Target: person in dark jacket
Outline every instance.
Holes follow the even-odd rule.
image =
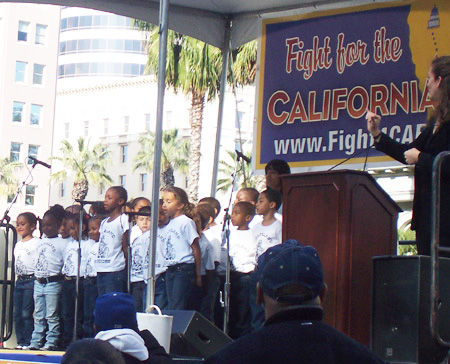
[[[339,363],[346,364],[353,363],[376,364],[384,363],[364,346],[321,321],[323,316],[321,301],[325,291],[321,261],[316,251],[312,246],[302,246],[297,240],[289,240],[283,243],[270,248],[258,259],[257,276],[257,301],[264,306],[266,320],[263,327],[256,331],[240,338],[222,349],[205,361],[210,364],[261,364],[281,364],[330,364]]]
[[[158,342],[149,330],[145,330],[139,331],[136,315],[136,310],[133,297],[127,293],[117,292],[110,292],[98,297],[96,303],[94,313],[94,330],[96,334],[95,338],[109,342],[113,346],[121,352],[127,364],[162,364],[171,363],[171,359],[164,349]]]
[[[385,134],[381,132],[380,127],[381,116],[370,111],[366,113],[367,127],[374,139],[376,148],[402,163],[415,166],[414,175],[415,191],[414,189],[413,212],[411,228],[416,231],[416,238],[418,253],[424,255],[430,255],[431,243],[431,216],[433,207],[431,203],[432,167],[435,158],[441,151],[450,151],[450,56],[444,56],[433,59],[428,72],[427,87],[428,93],[432,102],[436,107],[426,127],[418,137],[410,144],[400,144]],[[440,231],[439,236],[440,244],[444,246],[450,246],[450,190],[449,186],[450,180],[450,163],[447,159],[442,168],[440,203]]]
[[[69,347],[61,359],[61,364],[125,364],[125,361],[120,351],[119,351],[106,341],[90,338],[74,341]]]

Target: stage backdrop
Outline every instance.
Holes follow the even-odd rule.
[[[366,131],[365,110],[369,108],[382,116],[383,131],[401,142],[411,142],[420,132],[432,107],[425,87],[428,68],[433,56],[450,54],[450,0],[417,0],[370,5],[286,18],[267,19],[262,21],[256,118],[254,165],[256,170],[264,169],[265,163],[275,158],[286,160],[297,171],[327,168],[351,156],[355,157],[344,165],[348,168],[363,163],[367,150],[371,166],[386,164],[390,159],[369,147],[374,142]]]

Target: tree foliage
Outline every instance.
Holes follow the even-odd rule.
[[[18,187],[17,171],[22,165],[21,163],[12,161],[8,158],[0,158],[0,196],[6,196],[15,193]]]

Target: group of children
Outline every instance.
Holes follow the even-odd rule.
[[[73,338],[93,337],[93,311],[97,296],[109,292],[128,291],[127,281],[138,312],[145,309],[149,262],[150,230],[150,201],[142,196],[127,204],[127,192],[122,186],[114,186],[107,189],[103,204],[93,204],[88,215],[79,205],[65,209],[57,204],[50,208],[39,221],[33,213],[25,212],[17,217],[17,232],[22,238],[14,248],[16,281],[14,299],[14,318],[18,348],[51,350],[69,345]],[[155,304],[161,308],[173,310],[195,309],[220,326],[219,292],[223,287],[227,255],[227,241],[224,237],[228,236],[231,265],[231,298],[230,333],[233,338],[248,332],[261,323],[261,311],[256,305],[255,293],[256,279],[253,275],[257,258],[268,248],[281,242],[281,222],[276,214],[282,201],[279,192],[269,189],[259,194],[253,187],[239,190],[230,218],[232,226],[226,229],[215,221],[220,212],[220,203],[213,197],[204,198],[195,206],[189,202],[185,190],[171,186],[163,191],[159,209],[155,261]],[[126,215],[129,210],[139,214]],[[76,333],[74,329],[75,316],[77,324]],[[38,223],[40,234],[36,234]]]

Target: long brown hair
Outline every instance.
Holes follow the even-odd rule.
[[[182,189],[178,187],[172,186],[163,189],[163,192],[168,192],[173,193],[177,201],[184,205],[183,210],[183,214],[190,218],[192,218],[192,211],[195,206],[191,203],[189,201],[187,193]]]
[[[441,77],[441,83],[439,88],[441,89],[440,99],[437,104],[432,119],[434,121],[438,121],[442,124],[450,122],[450,56],[442,56],[434,59],[431,64],[431,68],[435,78]]]

